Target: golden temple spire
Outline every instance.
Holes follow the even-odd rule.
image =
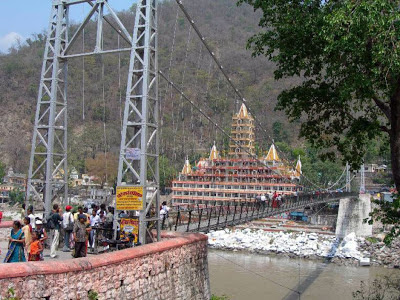
[[[219,158],[219,152],[218,152],[215,144],[215,140],[214,143],[214,144],[212,148],[211,149],[210,153],[209,160],[214,160]]]
[[[238,112],[237,116],[242,119],[244,118],[248,118],[249,115],[248,112],[246,105],[243,103],[240,108],[239,112]]]
[[[271,146],[265,159],[268,162],[279,162],[281,161],[279,157],[276,149],[274,143]]]
[[[298,159],[294,172],[295,177],[300,178],[300,177],[302,173],[302,164],[300,158],[300,154],[298,158]]]
[[[183,168],[181,174],[182,174],[186,175],[191,174],[192,170],[188,157],[186,157],[186,160]]]
[[[238,112],[234,114],[232,118],[232,122],[231,137],[229,145],[229,151],[228,155],[233,158],[245,158],[250,157],[254,154],[255,150],[254,141],[254,120],[247,108],[245,104],[242,104]]]

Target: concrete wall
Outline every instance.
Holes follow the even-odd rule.
[[[52,261],[4,264],[0,264],[0,298],[6,296],[8,288],[12,287],[16,291],[16,295],[22,299],[88,299],[89,290],[98,293],[98,299],[186,299],[210,299],[210,293],[207,254],[207,236],[200,234],[189,234],[163,233],[163,241],[138,247],[86,258],[73,259],[62,261]]]
[[[320,225],[324,226],[331,227],[335,228],[336,226],[337,219],[337,215],[312,215],[310,218],[310,224],[315,225]]]
[[[368,236],[372,235],[372,226],[367,224],[363,222],[364,219],[369,217],[369,213],[371,212],[371,203],[369,194],[360,194],[358,199],[351,199],[349,198],[341,199],[339,209],[337,222],[336,229],[336,237],[342,238],[349,234],[349,233],[354,232],[358,236]]]

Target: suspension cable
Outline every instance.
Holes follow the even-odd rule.
[[[229,134],[219,125],[210,118],[203,110],[184,94],[182,90],[175,85],[160,69],[158,72],[162,78],[166,80],[182,97],[185,100],[189,103],[212,124],[224,135],[234,142],[236,145],[238,147],[245,152],[252,158],[259,163],[264,166],[271,170],[273,172],[280,176],[285,176],[276,170],[272,168],[259,159],[256,154],[251,153],[250,151],[242,147],[242,145],[238,142],[233,139],[230,134]]]
[[[183,3],[182,0],[175,0],[189,22],[197,34],[201,41],[224,76],[234,91],[238,96],[240,101],[247,106],[249,113],[253,116],[254,120],[258,123],[258,126],[263,132],[272,142],[274,145],[274,141],[268,133],[266,129],[262,125],[262,124],[258,119],[255,114],[252,113],[252,110],[247,103],[247,101],[244,97],[240,90],[236,87],[220,62],[211,48],[208,44],[205,37],[201,33],[195,22],[188,12]],[[318,187],[318,185],[314,183],[308,178],[303,174],[300,175],[315,186]]]

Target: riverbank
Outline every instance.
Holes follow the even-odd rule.
[[[292,258],[299,257],[309,259],[329,260],[335,264],[356,266],[363,265],[382,266],[390,268],[400,268],[400,241],[397,240],[389,247],[382,242],[376,239],[368,239],[356,237],[353,232],[341,240],[333,236],[316,233],[280,232],[267,232],[263,230],[252,230],[247,228],[242,230],[238,229],[228,229],[212,232],[208,234],[209,239],[208,241],[209,247],[216,249],[236,251],[247,251],[260,254],[269,255],[279,255]]]

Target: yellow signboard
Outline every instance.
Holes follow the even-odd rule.
[[[144,209],[143,202],[143,187],[133,186],[118,186],[116,192],[116,209],[119,210],[131,211],[132,210],[142,210]]]
[[[121,218],[120,225],[120,239],[129,239],[130,234],[134,234],[134,242],[136,243],[138,242],[139,226],[139,219],[137,218]]]

